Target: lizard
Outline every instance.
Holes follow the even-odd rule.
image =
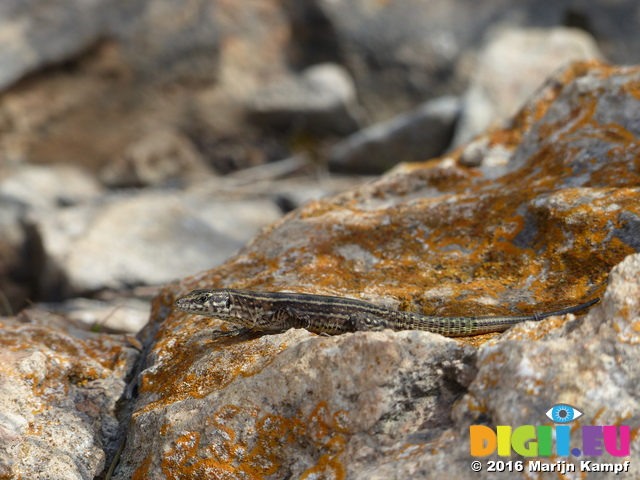
[[[468,336],[492,332],[501,332],[518,323],[529,321],[539,321],[547,317],[578,312],[586,309],[598,302],[599,297],[571,307],[550,312],[516,316],[484,316],[454,317],[427,316],[407,311],[393,310],[361,300],[341,297],[303,293],[265,292],[223,288],[194,290],[174,301],[175,308],[183,312],[216,318],[241,327],[235,334],[241,334],[249,330],[274,333],[293,328],[304,328],[313,333],[331,335],[360,331],[379,331],[384,329],[401,330],[423,330],[451,337]]]

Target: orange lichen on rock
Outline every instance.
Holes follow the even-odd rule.
[[[170,353],[170,361],[163,362],[164,368],[147,372],[141,382],[141,391],[148,394],[163,394],[159,399],[150,403],[135,413],[139,415],[157,407],[190,398],[203,398],[216,390],[224,388],[238,376],[248,377],[260,372],[285,348],[286,344],[279,345],[277,349],[265,349],[260,338],[238,340],[231,338],[207,339],[202,337],[207,327],[201,321],[193,325],[193,329],[182,329],[173,337],[166,337],[156,345],[162,361],[163,352]],[[206,355],[220,351],[223,348],[225,355],[217,357],[217,362],[207,366],[205,371],[201,370],[200,365],[197,361]]]
[[[300,478],[313,478],[313,474],[322,474],[330,478],[344,479],[344,468],[338,458],[344,447],[343,428],[337,425],[332,419],[344,413],[329,411],[327,403],[320,402],[308,418],[298,417],[286,418],[281,415],[259,413],[255,426],[255,432],[248,436],[228,426],[237,424],[246,412],[244,408],[228,405],[221,407],[207,422],[203,431],[180,433],[171,429],[164,434],[172,438],[173,448],[161,457],[161,469],[168,479],[209,478],[258,479],[277,474],[281,466],[281,460],[287,455],[292,444],[311,441],[316,445],[317,457],[316,465],[302,473]],[[139,472],[149,471],[146,463],[137,468]]]
[[[47,313],[35,309],[21,313],[18,317],[0,320],[0,409],[0,451],[0,478],[40,478],[45,471],[56,478],[70,478],[82,473],[94,477],[103,470],[107,451],[117,433],[116,404],[125,387],[126,375],[130,372],[138,352],[124,336],[81,332],[76,337],[58,326]]]
[[[30,384],[35,395],[44,399],[52,400],[67,391],[71,384],[85,388],[89,382],[107,377],[115,371],[124,376],[130,359],[125,352],[126,347],[118,344],[111,339],[96,337],[81,340],[59,330],[41,325],[0,322],[0,328],[3,333],[0,337],[0,351],[4,351],[15,361],[31,356],[35,351],[41,352],[41,364],[30,366],[31,370],[23,370],[21,377]],[[8,369],[10,364],[8,360],[6,364]]]

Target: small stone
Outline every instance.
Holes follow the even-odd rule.
[[[252,119],[258,123],[278,127],[307,129],[315,132],[343,134],[351,133],[359,127],[352,111],[355,100],[355,87],[348,72],[336,64],[322,64],[308,68],[299,75],[289,77],[266,86],[259,90],[248,103],[247,108]]]
[[[381,173],[401,162],[421,161],[441,155],[450,143],[454,125],[460,110],[460,101],[454,97],[445,97],[429,101],[413,111],[399,115],[387,121],[366,128],[355,133],[333,146],[329,154],[329,167],[333,170],[357,173]]]

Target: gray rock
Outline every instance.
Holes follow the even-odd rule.
[[[593,38],[582,30],[556,27],[552,29],[507,29],[494,32],[478,55],[469,86],[464,96],[461,116],[457,126],[453,146],[461,146],[491,126],[498,126],[516,114],[530,96],[541,86],[548,76],[572,61],[598,58],[602,56]]]
[[[343,68],[334,64],[322,64],[308,68],[297,76],[292,76],[269,84],[257,91],[247,105],[248,113],[253,120],[261,124],[277,127],[297,128],[319,132],[330,132],[338,134],[348,134],[359,128],[354,114],[355,88],[349,73]]]
[[[20,164],[4,171],[4,177],[0,182],[0,195],[17,200],[35,209],[48,209],[79,204],[96,198],[104,193],[104,188],[97,182],[95,178],[80,168],[68,165],[38,165]]]
[[[68,60],[93,47],[106,37],[114,38],[123,43],[129,61],[139,73],[146,75],[174,76],[188,66],[188,75],[193,77],[197,70],[211,78],[217,59],[218,33],[214,27],[214,8],[207,2],[196,0],[185,6],[184,2],[165,1],[157,3],[143,0],[123,1],[98,0],[91,2],[68,0],[52,2],[40,0],[29,2],[6,0],[0,8],[0,30],[3,40],[0,49],[0,91],[29,73],[52,64]],[[171,28],[165,28],[162,23],[171,21]]]
[[[460,101],[455,97],[444,97],[427,102],[415,110],[397,116],[387,121],[366,128],[352,135],[333,146],[329,154],[330,169],[360,173],[380,173],[401,162],[421,161],[438,156],[443,153],[451,140],[455,123],[460,110]]]
[[[25,2],[18,0],[6,0],[0,8],[0,34],[3,39],[0,49],[0,91],[28,73],[44,66],[72,57],[96,42],[102,30],[99,19],[101,10],[105,5],[112,2],[100,1],[88,3],[78,0],[51,2],[40,0]]]
[[[172,281],[181,276],[193,274],[222,262],[237,251],[262,227],[278,219],[282,213],[273,203],[257,200],[219,200],[207,195],[195,195],[161,192],[141,192],[135,196],[112,196],[100,204],[92,204],[60,210],[54,214],[41,215],[38,219],[48,260],[48,278],[49,290],[62,292],[63,296],[105,289],[121,290],[135,285],[157,285]]]
[[[88,330],[110,333],[129,333],[134,334],[140,331],[149,319],[149,301],[135,298],[119,298],[107,301],[82,298],[74,298],[61,303],[39,303],[37,307],[59,315],[66,320],[73,321],[79,327],[83,327]]]

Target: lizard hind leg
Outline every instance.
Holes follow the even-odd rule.
[[[353,331],[380,331],[385,329],[390,328],[386,319],[372,315],[368,313],[363,312],[359,312],[350,315],[350,319],[352,323],[353,327]]]

